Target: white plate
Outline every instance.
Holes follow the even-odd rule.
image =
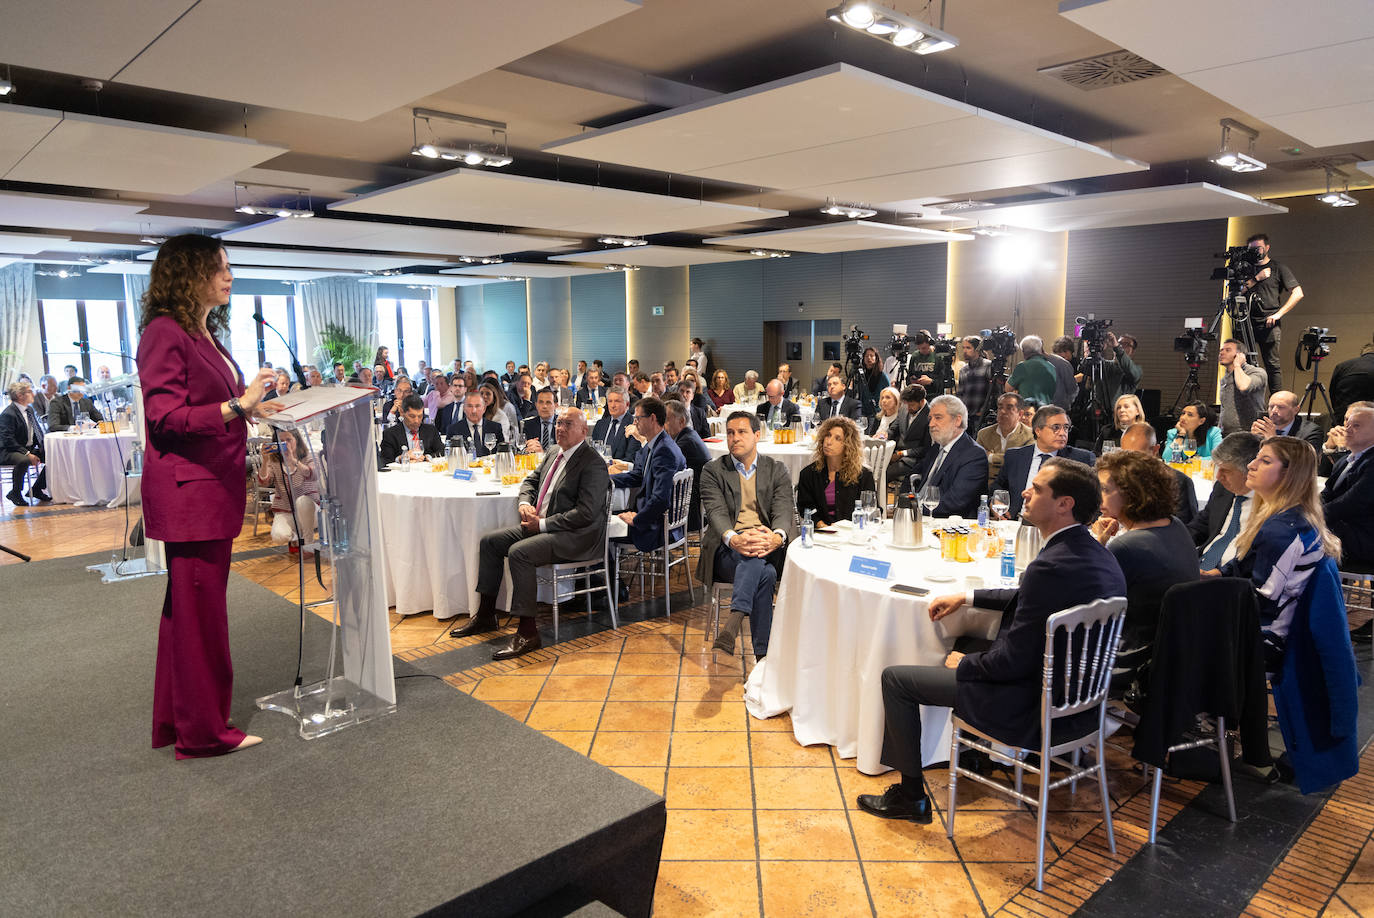
[[[926,550],[929,546],[922,544],[908,546],[904,545],[900,545],[887,541],[884,546],[895,550],[906,551]]]
[[[957,579],[954,575],[938,574],[926,574],[923,579],[930,582],[937,583],[944,583],[953,582]]]

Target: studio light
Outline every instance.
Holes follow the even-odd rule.
[[[1316,196],[1316,200],[1333,207],[1346,207],[1358,205],[1358,200],[1348,193],[1348,177],[1342,172],[1330,168],[1326,169],[1327,189],[1325,193]],[[1342,187],[1340,191],[1333,190],[1333,181],[1336,177],[1342,180]]]
[[[890,44],[923,55],[951,49],[958,46],[958,39],[940,29],[897,11],[863,0],[849,0],[840,6],[829,10],[827,14],[830,19]]]
[[[786,258],[791,257],[791,253],[784,251],[765,249],[751,249],[748,253],[757,257],[778,258]]]
[[[633,237],[613,236],[606,236],[598,237],[597,242],[604,245],[615,245],[625,247],[634,247],[648,245],[647,240],[640,238]]]
[[[488,152],[473,148],[461,148],[442,146],[430,143],[414,145],[411,150],[411,154],[430,159],[438,159],[448,161],[460,161],[467,165],[498,168],[510,165],[514,159],[502,152]]]
[[[828,198],[826,205],[819,210],[823,214],[833,216],[841,216],[851,219],[862,219],[876,215],[877,211],[859,204],[838,203]]]
[[[1213,163],[1238,173],[1256,172],[1266,169],[1268,165],[1253,155],[1258,131],[1232,119],[1221,119],[1222,135],[1221,149],[1208,158]],[[1245,135],[1249,138],[1247,153],[1231,149],[1230,134],[1232,130]]]

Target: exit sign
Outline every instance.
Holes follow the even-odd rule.
[[[664,307],[660,305],[658,306],[652,306],[652,316],[664,316]]]

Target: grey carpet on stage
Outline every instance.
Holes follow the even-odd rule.
[[[598,898],[624,914],[648,914],[666,818],[661,798],[446,684],[397,662],[399,713],[307,743],[286,715],[256,710],[252,699],[292,685],[300,623],[295,605],[233,573],[229,597],[235,723],[266,740],[261,746],[228,756],[177,762],[170,748],[150,749],[152,677],[165,578],[151,577],[105,586],[83,568],[103,555],[0,567],[0,590],[10,597],[0,612],[1,762],[3,766],[0,912],[27,915],[411,915],[424,914],[505,915],[530,910],[567,913]],[[305,660],[323,663],[329,635],[327,623],[307,614]],[[307,664],[306,679],[318,678],[320,666]]]

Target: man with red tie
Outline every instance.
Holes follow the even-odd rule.
[[[494,660],[510,659],[543,647],[535,622],[536,568],[558,562],[584,561],[603,555],[610,481],[605,462],[586,442],[586,419],[580,411],[564,409],[554,426],[558,449],[547,450],[536,472],[524,479],[519,498],[519,525],[485,534],[480,541],[478,582],[479,608],[466,624],[449,632],[456,638],[497,629],[496,602],[505,566],[509,567],[511,582],[510,613],[520,618],[517,633],[492,655]]]
[[[437,427],[425,422],[424,400],[420,396],[409,394],[402,399],[400,421],[386,428],[381,437],[380,454],[383,467],[392,462],[398,461],[401,454],[408,454],[412,461],[422,460],[427,456],[443,456],[444,445]]]

